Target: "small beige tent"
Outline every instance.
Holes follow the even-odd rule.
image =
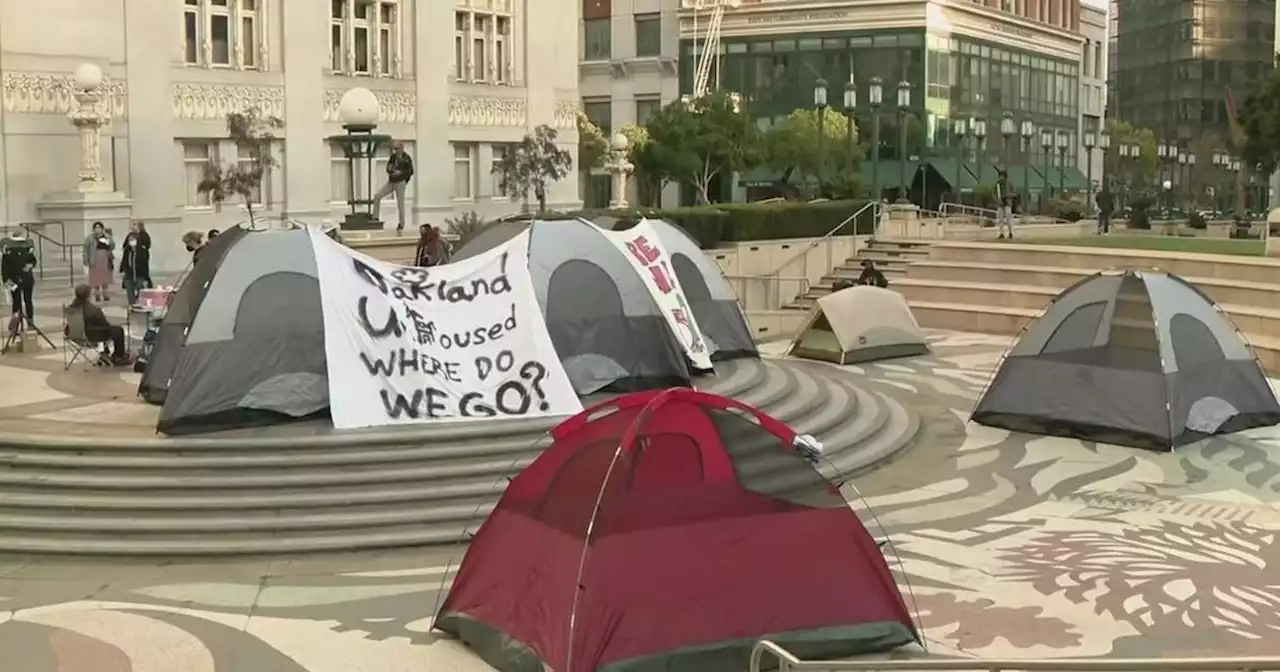
[[[841,290],[818,299],[808,319],[789,348],[788,355],[846,364],[929,353],[926,339],[903,297],[895,291],[871,286],[856,286]]]

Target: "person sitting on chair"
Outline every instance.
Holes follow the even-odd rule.
[[[90,300],[92,290],[88,285],[80,284],[74,290],[74,297],[66,310],[80,310],[83,316],[85,336],[88,341],[96,343],[110,342],[111,348],[107,354],[114,363],[127,363],[129,359],[125,346],[125,334],[122,327],[110,324],[102,309]]]
[[[875,265],[873,260],[867,259],[862,262],[862,271],[857,280],[857,284],[862,285],[869,285],[884,288],[888,288],[888,281],[884,275]]]

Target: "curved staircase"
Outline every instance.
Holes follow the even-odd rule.
[[[0,549],[11,552],[127,556],[184,556],[337,551],[451,543],[477,527],[495,504],[509,478],[534,459],[546,444],[545,433],[552,423],[540,420],[463,424],[408,430],[281,438],[165,439],[143,442],[0,439]],[[892,397],[851,384],[854,380],[833,367],[800,366],[781,360],[743,361],[726,363],[704,388],[748,402],[824,443],[828,460],[846,476],[870,468],[911,443],[920,427],[920,418]]]

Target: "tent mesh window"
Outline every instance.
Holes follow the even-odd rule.
[[[843,355],[843,349],[826,315],[821,313],[810,326],[805,329],[795,346],[796,349],[812,352],[830,353],[832,355]]]
[[[1171,318],[1169,327],[1171,347],[1179,370],[1188,371],[1199,366],[1225,362],[1226,357],[1218,340],[1208,326],[1198,319],[1185,313],[1180,313]]]
[[[1108,368],[1154,372],[1162,371],[1158,337],[1152,304],[1144,283],[1139,277],[1129,275],[1117,284],[1115,293],[1110,299],[1087,303],[1076,308],[1062,320],[1041,351],[1040,356],[1069,363]],[[1093,281],[1098,282],[1107,280],[1103,278]]]
[[[713,422],[741,485],[746,490],[795,504],[812,507],[845,507],[849,504],[838,491],[812,464],[795,449],[748,417],[730,410],[707,409],[707,414]]]

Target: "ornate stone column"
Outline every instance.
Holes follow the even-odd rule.
[[[106,192],[111,190],[102,174],[101,163],[101,143],[102,129],[111,122],[108,106],[104,105],[103,74],[95,64],[84,64],[77,69],[73,77],[75,105],[67,115],[79,132],[80,158],[77,189],[81,192]]]
[[[613,135],[610,147],[610,155],[604,168],[612,177],[612,195],[608,208],[613,209],[625,209],[629,207],[626,195],[628,179],[634,169],[634,165],[628,160],[629,143],[626,137],[620,133]]]

